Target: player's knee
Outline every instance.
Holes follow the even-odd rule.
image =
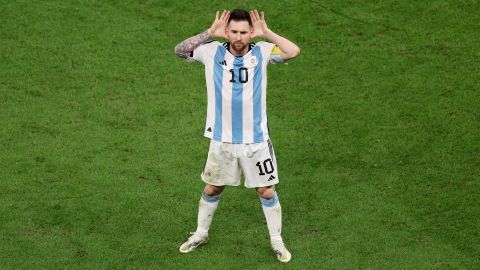
[[[270,186],[266,187],[261,187],[256,189],[257,192],[260,197],[267,199],[272,199],[274,196],[275,190],[275,186]]]
[[[204,189],[204,193],[209,196],[215,196],[221,194],[225,186],[217,186],[209,185],[207,184]]]

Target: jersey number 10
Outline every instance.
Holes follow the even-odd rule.
[[[263,167],[261,162],[257,162],[256,165],[258,167],[259,171],[259,175],[261,175],[270,174],[274,172],[274,167],[271,159],[270,158],[263,161]]]
[[[238,70],[240,74],[239,74],[238,78],[241,83],[247,83],[248,81],[248,69],[244,67],[243,67]],[[235,77],[235,70],[233,69],[228,70],[230,71],[232,75],[232,80],[231,78],[230,82],[235,83],[236,82]]]

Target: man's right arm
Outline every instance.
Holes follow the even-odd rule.
[[[196,48],[203,43],[207,41],[210,37],[215,38],[215,37],[220,38],[226,38],[225,29],[229,18],[230,12],[225,10],[224,10],[220,16],[219,11],[216,12],[215,20],[214,21],[209,29],[195,36],[191,37],[180,43],[175,47],[175,54],[183,58],[188,59],[191,55],[195,48]]]
[[[176,45],[175,50],[175,54],[181,57],[186,59],[190,57],[194,49],[198,47],[200,45],[208,40],[210,36],[209,31],[210,30],[207,30],[195,36],[191,37]]]

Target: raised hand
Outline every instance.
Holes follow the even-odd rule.
[[[266,22],[264,18],[264,12],[262,11],[260,16],[257,10],[252,10],[254,11],[250,11],[250,16],[252,21],[253,27],[253,29],[252,38],[257,37],[264,37],[264,36],[269,30],[267,26]]]
[[[226,33],[226,28],[228,20],[230,15],[230,11],[224,10],[223,11],[221,16],[219,16],[219,11],[216,12],[216,16],[214,21],[211,26],[208,30],[208,32],[211,37],[226,38],[227,38]]]

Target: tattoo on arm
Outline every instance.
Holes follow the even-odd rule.
[[[209,38],[208,30],[207,30],[195,36],[191,37],[176,45],[175,50],[176,55],[177,55],[183,58],[188,58],[193,50],[201,44],[208,40]]]

